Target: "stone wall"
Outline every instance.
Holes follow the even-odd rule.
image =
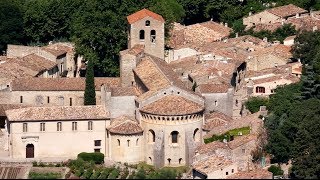
[[[88,121],[84,120],[80,121],[73,121],[77,123],[77,131],[72,131],[72,121],[62,121],[62,131],[57,131],[57,121],[43,121],[45,124],[45,132],[40,132],[40,121],[36,122],[27,122],[28,126],[28,132],[23,132],[23,122],[15,122],[11,123],[8,127],[10,130],[10,158],[26,158],[26,144],[34,144],[34,154],[35,158],[60,157],[72,158],[76,158],[78,153],[83,152],[94,152],[94,149],[99,148],[102,153],[106,154],[106,138],[105,130],[108,125],[110,125],[110,120],[93,120],[93,130],[88,130]],[[96,147],[93,140],[101,140],[101,146]]]
[[[132,24],[131,23],[130,29],[128,47],[128,49],[132,48],[134,45],[139,44],[145,45],[145,53],[147,53],[154,56],[159,58],[164,59],[164,23],[160,21],[154,19],[150,17],[146,17],[136,22]],[[156,31],[156,38],[154,42],[151,42],[151,33],[152,29]],[[140,39],[140,30],[144,30],[144,39]],[[146,26],[146,21],[149,20],[150,22],[150,26]]]
[[[39,54],[40,48],[41,47],[28,46],[16,45],[12,45],[8,44],[7,49],[7,56],[8,58],[23,57],[33,53],[37,54],[38,52]]]
[[[115,118],[120,116],[123,115],[134,116],[135,114],[135,96],[113,96],[110,101],[110,105],[108,109],[109,110],[111,114],[111,118]]]

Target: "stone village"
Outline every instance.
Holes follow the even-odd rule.
[[[262,107],[258,113],[252,114],[245,108],[244,103],[251,96],[267,96],[273,93],[276,87],[297,82],[301,79],[302,64],[292,60],[291,48],[295,37],[288,37],[283,44],[247,35],[228,38],[232,30],[226,23],[218,23],[211,21],[185,26],[174,22],[169,43],[170,49],[165,49],[164,25],[165,18],[145,8],[128,16],[128,49],[120,51],[120,77],[95,77],[96,106],[84,106],[85,78],[79,77],[86,69],[85,60],[76,54],[72,43],[50,43],[43,47],[9,45],[5,56],[0,56],[0,123],[1,129],[0,146],[0,162],[62,161],[75,158],[81,152],[102,152],[105,156],[105,161],[110,161],[133,164],[145,162],[156,167],[173,167],[186,165],[192,168],[192,178],[272,178],[272,174],[262,164],[252,162],[252,152],[259,147],[260,137],[263,121],[259,116],[265,113]],[[310,28],[315,31],[320,23],[318,12],[310,12],[293,5],[289,5],[266,10],[257,14],[251,14],[243,20],[245,25],[268,29],[280,26],[288,22],[296,24],[296,28]],[[250,132],[246,136],[241,133],[230,141],[215,141],[205,144],[203,139],[216,135],[224,134],[230,130],[249,126]]]

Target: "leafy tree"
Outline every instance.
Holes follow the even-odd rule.
[[[135,173],[134,179],[146,179],[146,173],[144,169],[142,168],[140,168],[136,174]]]
[[[280,166],[271,165],[268,169],[268,171],[273,173],[274,176],[283,175],[284,172],[283,171]]]
[[[259,111],[260,110],[260,106],[267,106],[268,102],[268,99],[263,97],[252,97],[248,99],[249,100],[245,102],[245,105],[251,113],[254,113]]]
[[[96,105],[96,95],[95,91],[94,76],[94,72],[93,67],[94,59],[96,58],[94,52],[89,52],[91,53],[86,54],[86,58],[88,61],[88,65],[86,71],[86,81],[85,79],[86,85],[84,95],[84,105]]]

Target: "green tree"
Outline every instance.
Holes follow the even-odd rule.
[[[146,179],[146,173],[144,169],[142,168],[140,168],[136,174],[135,173],[134,179]]]
[[[93,68],[96,57],[94,52],[88,52],[85,56],[85,57],[88,61],[88,65],[86,71],[86,80],[85,78],[86,85],[84,95],[84,105],[96,105],[96,97],[94,79],[94,72]]]
[[[267,106],[268,104],[268,99],[263,97],[252,97],[248,99],[249,100],[245,102],[245,104],[246,108],[252,113],[258,112],[260,110],[260,106]]]

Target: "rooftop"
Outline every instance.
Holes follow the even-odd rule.
[[[84,91],[85,89],[85,78],[18,78],[13,80],[11,84],[12,91]],[[101,87],[101,85],[105,84],[107,86],[116,87],[120,85],[120,79],[118,78],[114,78],[106,77],[104,78],[100,77],[96,77],[95,80],[95,88],[98,92],[99,91]]]
[[[214,113],[206,114],[205,115],[205,124],[203,126],[203,130],[209,131],[217,127],[218,126],[222,126],[226,125],[232,121],[234,120],[230,117],[220,112],[212,112]]]
[[[247,135],[237,136],[232,141],[228,142],[228,147],[231,149],[235,149],[240,146],[249,142],[257,140],[257,138],[258,138],[256,134],[250,133],[252,134]]]
[[[135,117],[121,116],[117,118],[116,118],[111,121],[111,125],[107,128],[111,133],[120,134],[125,134],[125,135],[142,133],[143,131],[143,130],[139,124],[134,118]]]
[[[211,154],[209,153],[213,152],[218,149],[228,149],[228,147],[225,143],[218,141],[214,141],[212,142],[207,144],[203,144],[197,147],[196,152],[200,154]]]
[[[16,109],[9,110],[5,111],[6,114],[9,121],[51,121],[72,120],[89,120],[104,119],[108,119],[109,117],[109,112],[102,106],[53,106],[51,107],[31,107]]]
[[[177,95],[167,95],[158,100],[147,105],[141,108],[140,111],[151,114],[162,115],[183,115],[192,114],[200,112],[204,110],[204,106],[202,105],[189,100],[181,96]]]
[[[220,171],[220,170],[233,164],[233,162],[232,161],[227,159],[223,157],[214,156],[210,156],[209,158],[199,161],[198,161],[192,165],[193,168],[198,171],[206,175],[208,175],[208,174],[218,170]]]
[[[25,107],[27,107],[26,105],[18,104],[0,104],[0,116],[6,116],[5,111],[12,109],[17,109]]]
[[[59,49],[54,49],[47,47],[42,47],[42,51],[43,50],[55,56],[56,57],[58,57],[67,53],[65,50]]]
[[[229,85],[225,84],[201,84],[197,87],[199,88],[199,92],[203,94],[204,93],[226,93],[230,87]]]
[[[269,9],[266,10],[266,11],[271,13],[277,16],[282,17],[294,16],[295,15],[298,13],[300,14],[302,13],[306,13],[307,11],[299,7],[292,4],[288,4],[290,5],[286,5],[282,6]]]
[[[247,171],[238,171],[238,172],[227,177],[227,179],[273,179],[273,174],[267,170],[263,169],[253,169],[255,170]]]
[[[143,9],[139,11],[132,14],[128,16],[127,15],[127,19],[130,25],[131,24],[132,24],[146,17],[150,17],[154,19],[164,23],[165,21],[162,16],[151,11],[147,9]]]

